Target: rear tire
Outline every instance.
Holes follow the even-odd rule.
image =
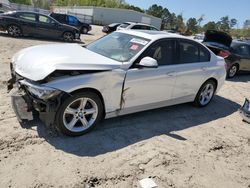
[[[65,32],[64,32],[63,36],[63,40],[66,42],[72,42],[74,40],[74,36],[72,32],[67,32],[69,31]]]
[[[91,92],[85,91],[87,92],[81,92],[77,93],[63,101],[62,105],[59,108],[57,112],[56,117],[55,124],[57,129],[64,134],[68,135],[69,136],[80,136],[90,131],[91,130],[103,119],[104,115],[104,109],[103,104],[101,100],[98,95],[92,92]]]
[[[233,78],[237,73],[239,68],[237,64],[232,65],[228,70],[227,73],[227,77],[229,78]]]
[[[81,31],[83,34],[87,34],[88,33],[88,29],[86,27],[82,27]]]
[[[204,107],[208,105],[211,101],[215,93],[216,89],[216,84],[213,80],[209,80],[205,82],[201,87],[198,92],[194,101],[194,105],[198,107]]]
[[[19,26],[15,25],[10,25],[7,27],[7,31],[10,36],[15,37],[20,37],[22,34],[21,28]]]

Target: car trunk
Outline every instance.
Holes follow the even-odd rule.
[[[220,56],[220,55],[225,53],[229,53],[231,44],[232,42],[232,37],[229,35],[223,32],[214,30],[208,30],[205,34],[204,41],[203,39],[203,44],[205,44],[209,49],[215,53],[215,54]]]

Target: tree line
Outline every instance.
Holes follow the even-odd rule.
[[[166,8],[159,5],[155,4],[151,6],[146,10],[144,10],[139,7],[131,5],[125,2],[125,0],[10,0],[10,2],[18,3],[23,4],[33,5],[36,7],[42,8],[49,9],[50,6],[72,6],[76,5],[81,6],[94,6],[114,8],[120,8],[133,10],[157,17],[162,19],[162,23],[161,28],[163,30],[174,30],[185,35],[191,35],[204,32],[210,29],[223,31],[228,33],[235,37],[239,38],[241,37],[250,38],[250,19],[246,20],[243,25],[243,28],[235,28],[235,26],[238,26],[238,21],[234,18],[229,18],[229,16],[223,16],[220,20],[216,22],[214,21],[210,21],[202,25],[206,15],[202,15],[198,18],[190,18],[185,22],[182,14],[178,14],[172,13]]]

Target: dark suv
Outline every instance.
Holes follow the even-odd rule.
[[[64,14],[56,13],[52,13],[49,15],[61,23],[69,25],[76,27],[80,30],[81,33],[86,34],[92,29],[90,25],[86,23],[80,22],[75,16]]]

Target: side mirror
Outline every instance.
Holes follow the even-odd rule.
[[[150,57],[145,57],[142,59],[141,60],[139,63],[140,68],[141,67],[150,68],[157,68],[158,66],[157,60],[154,59]]]

